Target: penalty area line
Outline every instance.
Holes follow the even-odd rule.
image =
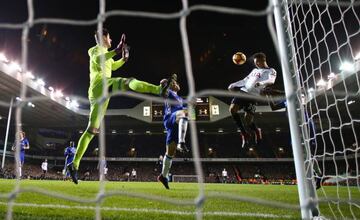
[[[262,213],[238,212],[212,211],[214,212],[205,211],[202,215],[209,216],[220,216],[237,217],[235,216],[244,217],[258,217],[267,218],[288,219],[293,218],[293,216],[287,215],[281,215]],[[183,211],[169,210],[159,209],[137,208],[132,208],[110,207],[99,207],[103,211],[109,211],[132,212],[155,213],[178,215],[194,215],[197,213],[193,211]],[[13,203],[14,206],[23,207],[49,208],[68,209],[94,210],[97,208],[94,206],[82,206],[78,205],[74,206],[55,204],[46,204],[24,203]],[[8,206],[8,203],[4,202],[0,202],[0,205]]]

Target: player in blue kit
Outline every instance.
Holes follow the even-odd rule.
[[[173,74],[170,83],[168,91],[166,95],[167,98],[165,102],[164,110],[165,110],[163,122],[165,128],[167,132],[166,141],[166,153],[163,159],[162,173],[157,177],[158,181],[162,183],[166,189],[169,189],[168,180],[168,176],[172,163],[172,158],[175,156],[176,150],[185,153],[189,152],[189,149],[186,147],[185,140],[188,122],[188,114],[186,106],[183,102],[183,99],[176,93],[180,90],[180,86],[177,82],[177,78],[176,74]],[[169,104],[168,100],[176,101],[178,104]]]
[[[64,152],[65,160],[64,170],[63,172],[66,178],[69,177],[70,177],[70,172],[66,169],[68,165],[72,163],[76,152],[75,143],[74,141],[70,141],[70,143],[68,147],[66,147]]]
[[[24,164],[25,156],[25,150],[29,149],[30,147],[29,142],[25,135],[26,135],[25,132],[21,131],[19,133],[19,145],[17,145],[15,144],[12,148],[13,152],[14,151],[16,150],[16,146],[18,146],[20,147],[20,151],[19,160],[20,158],[19,168],[18,173],[19,171],[19,176],[21,179],[22,173],[22,168]]]

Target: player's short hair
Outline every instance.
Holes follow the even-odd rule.
[[[98,36],[98,34],[101,32],[97,30],[94,31],[94,36],[97,43],[99,43]],[[105,28],[103,28],[102,31],[102,36],[107,36],[109,33],[109,31]]]
[[[266,61],[266,55],[262,52],[257,52],[259,53],[255,53],[253,56],[253,59],[258,59],[259,60]]]

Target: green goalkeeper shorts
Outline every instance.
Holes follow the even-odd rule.
[[[89,119],[88,128],[99,128],[102,120],[106,112],[110,98],[101,99],[103,90],[103,85],[102,81],[98,81],[97,84],[94,84],[90,86],[89,90],[90,112]],[[106,89],[110,92],[114,92],[119,90],[122,91],[126,91],[127,89],[126,83],[128,79],[126,78],[117,77],[115,78],[107,78],[106,81]]]

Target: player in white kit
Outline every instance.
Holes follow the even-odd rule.
[[[255,67],[250,73],[249,75],[242,79],[229,85],[228,89],[231,91],[238,91],[245,94],[260,96],[265,88],[270,85],[274,84],[276,77],[276,71],[268,66],[266,60],[266,55],[263,53],[257,53],[253,55]],[[237,126],[241,130],[240,134],[242,139],[242,147],[244,147],[249,140],[251,135],[247,131],[243,123],[239,113],[239,109],[243,109],[245,113],[245,117],[244,117],[246,126],[250,128],[255,134],[255,142],[258,143],[262,138],[261,129],[256,126],[254,122],[254,115],[256,108],[256,101],[250,98],[239,97],[235,97],[232,101],[229,110]]]

